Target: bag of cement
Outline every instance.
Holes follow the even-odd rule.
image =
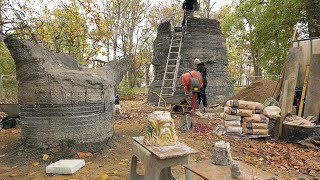
[[[226,102],[226,105],[230,107],[241,109],[249,109],[253,110],[258,109],[263,109],[264,107],[264,105],[260,103],[256,102],[247,101],[241,100],[230,100]]]
[[[231,133],[235,133],[242,134],[243,130],[244,129],[240,126],[229,126],[227,127],[226,128],[226,132]]]
[[[225,121],[224,124],[225,122],[225,127],[232,126],[241,126],[241,121]]]
[[[250,102],[242,100],[230,100],[226,102],[226,106],[240,109],[255,109],[255,106],[253,102]]]
[[[223,119],[227,121],[241,121],[241,116],[232,115],[225,113],[223,113]]]
[[[255,123],[247,122],[243,122],[242,124],[243,128],[254,129],[268,129],[268,124],[264,123]]]
[[[281,109],[279,107],[275,106],[270,106],[266,107],[263,111],[263,114],[267,116],[272,119],[277,119],[281,117],[280,112],[281,114]]]
[[[255,110],[263,110],[265,107],[262,103],[254,102],[255,106]]]
[[[243,128],[243,133],[246,135],[268,135],[268,129],[253,129]]]
[[[260,114],[252,114],[252,116],[250,117],[243,117],[243,122],[247,122],[258,123],[264,123],[268,124],[269,120],[270,119],[265,116],[266,115]]]
[[[252,114],[263,114],[263,109],[255,109],[257,110],[252,110]]]
[[[233,108],[229,107],[224,107],[224,112],[230,115],[234,115],[246,117],[250,117],[252,114],[252,110],[240,109]]]

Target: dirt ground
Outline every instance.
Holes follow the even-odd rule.
[[[46,162],[42,158],[45,151],[30,151],[17,148],[21,134],[19,129],[9,129],[0,131],[0,179],[16,179],[20,180],[39,179],[68,180],[66,179],[89,180],[100,180],[107,176],[107,179],[116,180],[120,180],[129,179],[129,174],[131,159],[131,137],[142,136],[147,120],[148,114],[155,110],[155,107],[146,104],[146,99],[141,97],[121,101],[123,112],[129,117],[125,118],[117,118],[115,122],[115,135],[112,147],[107,147],[101,152],[93,153],[93,157],[85,158],[86,165],[73,175],[54,175],[45,173],[45,167],[55,160],[55,155],[54,151],[48,152],[49,158]],[[320,151],[305,149],[297,145],[287,143],[283,141],[276,142],[271,140],[259,139],[254,140],[246,139],[235,139],[230,137],[214,135],[211,131],[204,133],[186,132],[184,133],[177,130],[177,135],[180,141],[199,151],[200,152],[192,156],[192,162],[196,162],[204,160],[210,159],[215,141],[224,140],[231,143],[231,147],[233,159],[245,162],[258,168],[267,171],[285,179],[295,179],[300,176],[313,177],[320,177]],[[222,120],[217,117],[213,117],[205,119],[201,119],[193,117],[196,123],[204,123],[210,128],[215,129],[216,125],[222,124]],[[173,174],[179,179],[184,179],[184,171],[181,166],[173,167]],[[172,113],[177,127],[183,114],[176,113]],[[78,158],[75,152],[71,152],[65,157]],[[139,163],[138,173],[143,174],[143,165]],[[194,175],[194,180],[199,178]]]

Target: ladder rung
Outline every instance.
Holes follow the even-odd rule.
[[[172,54],[180,53],[178,52],[180,51],[176,52],[169,52]]]
[[[170,61],[177,61],[177,59],[167,59]]]
[[[179,45],[177,46],[170,46],[172,47],[176,47],[174,48],[179,47],[181,47]]]
[[[174,74],[176,72],[165,72],[168,74]]]
[[[163,79],[168,81],[170,80],[171,81],[174,79]]]
[[[172,89],[174,87],[162,87],[165,89]]]
[[[176,67],[176,65],[168,65],[168,67]]]

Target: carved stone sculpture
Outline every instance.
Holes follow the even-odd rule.
[[[177,137],[175,132],[175,128],[174,121],[171,117],[170,112],[164,111],[156,111],[152,113],[151,113],[148,118],[148,123],[146,129],[146,131],[144,137],[144,142],[146,145],[159,146],[168,146],[175,145],[177,141]]]
[[[52,52],[51,50],[40,45],[31,42],[19,40],[12,36],[5,38],[5,43],[9,50],[16,64],[17,78],[19,85],[18,101],[21,106],[21,113],[20,118],[22,125],[22,142],[27,145],[49,148],[63,143],[72,146],[86,147],[86,151],[91,148],[95,149],[106,144],[109,138],[113,135],[115,88],[131,65],[131,61],[126,58],[112,61],[105,66],[97,69],[91,69],[79,65],[77,59],[65,54]]]
[[[223,141],[219,141],[215,143],[214,152],[213,150],[212,158],[213,164],[225,166],[230,165],[232,163],[232,159],[230,149],[230,144],[227,142]]]

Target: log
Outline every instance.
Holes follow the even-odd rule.
[[[307,91],[305,104],[304,113],[303,117],[306,118],[309,116],[314,116],[316,121],[319,122],[320,104],[320,54],[315,54],[311,56],[310,66],[310,70],[309,79],[307,87]]]

